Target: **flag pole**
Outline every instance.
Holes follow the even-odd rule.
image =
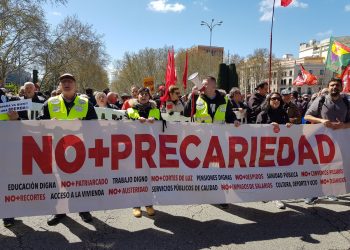
[[[275,0],[273,1],[272,16],[271,26],[270,37],[270,46],[269,63],[269,76],[268,89],[270,93],[270,87],[272,79],[272,45],[273,31],[274,15],[275,4]]]

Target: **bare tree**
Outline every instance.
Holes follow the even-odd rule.
[[[83,90],[89,87],[97,89],[101,89],[108,86],[108,74],[104,68],[109,64],[109,57],[105,50],[104,44],[102,40],[102,36],[95,33],[92,29],[91,25],[81,23],[75,16],[65,18],[48,37],[44,44],[40,60],[44,73],[42,81],[45,89],[52,89],[56,87],[59,75],[65,72],[69,72],[75,75],[77,79],[79,89]]]
[[[131,85],[135,85],[142,86],[144,77],[154,77],[158,84],[164,83],[165,75],[165,71],[167,62],[167,58],[168,47],[157,49],[146,48],[136,53],[125,52],[123,59],[115,61],[113,67],[114,67],[113,76],[112,87],[116,90],[121,92],[128,91]]]
[[[0,0],[0,58],[0,84],[5,82],[7,77],[10,72],[24,68],[35,61],[41,47],[41,41],[45,38],[48,28],[47,24],[46,24],[42,10],[36,4],[29,1],[22,1]]]

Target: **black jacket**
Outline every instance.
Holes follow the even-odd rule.
[[[35,103],[43,103],[45,102],[45,98],[41,96],[38,96],[36,92],[33,98],[32,97],[32,102]],[[26,120],[30,119],[28,117],[28,112],[26,111],[22,111],[18,112],[19,116],[21,119],[22,120]],[[16,100],[20,100],[20,98],[19,98]],[[29,99],[27,98],[26,98],[24,99]]]
[[[248,113],[247,115],[248,123],[256,123],[256,120],[258,115],[261,111],[262,109],[261,104],[265,101],[266,97],[258,93],[254,93],[250,98],[248,102]]]
[[[247,105],[243,102],[239,102],[238,105],[232,100],[230,100],[231,103],[234,111],[237,111],[238,108],[247,109],[248,109]]]
[[[275,122],[279,124],[285,124],[289,122],[289,118],[288,115],[284,109],[282,108],[275,109],[275,110],[270,108],[269,110],[265,110],[260,112],[257,117],[256,122],[258,124],[269,124],[273,122]]]

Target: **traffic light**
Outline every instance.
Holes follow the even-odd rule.
[[[37,83],[38,81],[38,70],[33,70],[33,83]]]

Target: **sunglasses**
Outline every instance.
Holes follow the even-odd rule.
[[[280,101],[282,100],[278,97],[272,97],[271,99],[272,101],[276,101],[276,100]]]

